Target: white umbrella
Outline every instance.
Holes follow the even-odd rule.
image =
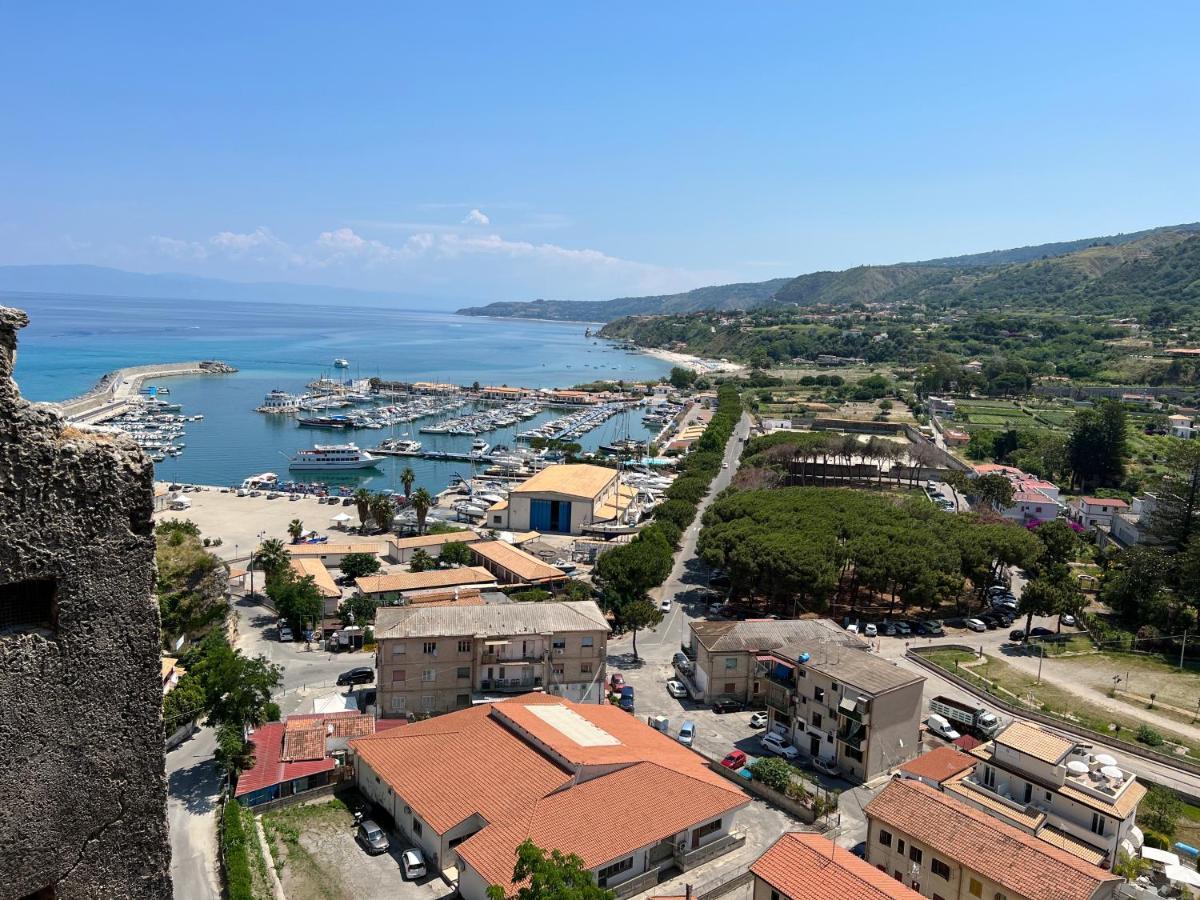
[[[1178,865],[1168,865],[1165,870],[1164,874],[1168,880],[1177,884],[1192,887],[1200,887],[1200,873],[1194,870]]]
[[[332,517],[332,521],[339,523],[343,523],[351,520],[351,516],[343,512],[336,515]]]

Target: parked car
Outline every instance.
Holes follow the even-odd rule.
[[[1010,641],[1018,642],[1025,640],[1025,630],[1017,628],[1010,631],[1009,636]]]
[[[691,748],[693,744],[696,730],[694,722],[690,721],[685,721],[681,726],[677,738],[680,743]]]
[[[868,622],[863,629],[863,633],[865,637],[872,638],[878,636],[878,629],[876,625]]]
[[[776,732],[771,732],[763,735],[761,742],[764,751],[788,760],[795,760],[799,755],[799,751]]]
[[[670,612],[671,608],[672,602],[669,598],[665,598],[660,601],[659,607],[661,611],[665,613]]]
[[[722,714],[739,711],[742,707],[741,701],[731,698],[720,698],[712,704],[713,711],[718,714]]]
[[[693,664],[686,654],[681,651],[676,651],[672,658],[672,663],[674,667],[686,672],[690,672],[693,668]]]
[[[762,712],[755,712],[750,716],[748,724],[752,728],[760,728],[765,727],[768,721],[767,713]]]
[[[375,678],[375,672],[373,668],[364,666],[353,668],[342,673],[338,677],[336,683],[339,686],[346,686],[358,684],[365,684],[373,682]]]
[[[922,621],[917,623],[916,632],[918,634],[930,636],[940,636],[944,635],[944,631],[940,622],[936,620],[930,620],[928,621]]]
[[[671,697],[678,699],[686,698],[688,694],[686,687],[681,681],[671,679],[666,682],[666,687],[667,691]]]
[[[892,624],[897,636],[909,636],[912,632],[912,627],[906,622],[902,621],[898,621]]]
[[[978,620],[984,624],[986,630],[994,630],[999,627],[1000,617],[992,613],[986,613],[979,616]]]
[[[610,690],[617,693],[624,685],[624,679],[622,674],[618,673],[612,673],[610,680]]]
[[[1045,637],[1052,636],[1056,633],[1049,628],[1041,627],[1035,627],[1030,629],[1029,636],[1032,637]]]
[[[817,756],[812,758],[811,764],[814,769],[824,774],[832,776],[836,776],[840,774],[836,764]]]
[[[727,574],[718,571],[713,573],[709,579],[709,585],[712,587],[722,588],[731,586],[731,579]]]
[[[955,730],[948,720],[941,715],[931,714],[926,721],[929,731],[948,741],[952,741],[956,740],[961,736],[959,732]]]
[[[853,634],[859,634],[859,627],[857,623],[851,623],[846,626],[846,632]]]
[[[1060,617],[1060,623],[1065,626],[1072,627],[1076,626],[1076,620],[1074,616],[1069,614],[1062,614]]]
[[[403,852],[401,860],[403,878],[410,881],[422,878],[426,875],[426,867],[423,855],[419,848],[411,848]]]
[[[965,626],[972,631],[980,632],[987,631],[987,624],[979,618],[970,618],[965,621]]]
[[[373,855],[387,852],[390,845],[386,834],[374,820],[366,819],[359,824],[357,832],[357,838],[363,845],[367,852]]]
[[[1001,584],[997,584],[989,587],[986,592],[988,597],[1001,596],[1011,593],[1010,592],[1007,586]]]
[[[279,638],[280,642],[294,642],[294,636],[292,630],[287,626],[279,626]]]
[[[888,622],[884,622],[878,626],[879,633],[884,636],[894,636],[898,634],[896,623]]]
[[[735,749],[731,751],[721,760],[720,765],[732,769],[739,769],[743,767],[747,764],[747,756],[743,751]]]
[[[622,710],[632,713],[635,711],[634,694],[634,688],[626,684],[621,690],[618,705]]]

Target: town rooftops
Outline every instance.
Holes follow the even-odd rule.
[[[768,651],[788,645],[803,645],[814,658],[824,644],[852,647],[865,650],[868,646],[864,640],[838,627],[832,620],[821,618],[794,620],[693,621],[690,626],[699,643],[711,652]]]
[[[813,833],[790,832],[782,835],[751,867],[753,874],[767,883],[780,895],[795,900],[826,900],[831,897],[840,900],[917,900],[921,895],[848,851],[837,847],[825,837]]]
[[[905,776],[924,779],[935,784],[940,784],[950,778],[975,766],[978,760],[952,746],[941,746],[901,765],[900,772]]]
[[[922,844],[934,854],[954,861],[996,883],[1007,892],[1034,900],[1089,900],[1105,884],[1122,880],[1118,876],[1085,862],[1069,852],[1031,835],[958,801],[919,781],[902,779],[891,781],[864,809],[869,818]]]
[[[382,553],[387,549],[385,543],[371,542],[357,542],[335,543],[327,542],[325,543],[304,543],[287,545],[288,552],[294,556],[347,555],[353,553],[367,553],[378,555]]]
[[[617,470],[598,466],[583,464],[560,464],[546,467],[512,490],[511,493],[554,493],[586,499],[595,499],[618,475]]]
[[[463,531],[448,532],[437,534],[428,534],[398,539],[392,539],[389,543],[394,551],[439,546],[449,543],[478,541],[480,537],[472,531],[463,530]]]
[[[298,557],[290,560],[290,566],[299,577],[312,577],[316,586],[323,597],[341,597],[341,590],[336,584],[323,563],[318,559],[311,557]]]
[[[340,713],[320,714],[290,717],[286,722],[268,723],[255,730],[249,739],[254,748],[254,765],[239,776],[235,796],[240,797],[274,785],[332,770],[336,764],[327,753],[326,739],[332,737],[348,738],[373,734],[375,721],[371,716],[349,711]]]
[[[492,604],[478,606],[418,606],[380,607],[376,614],[376,640],[417,637],[499,636],[569,632],[609,631],[611,627],[594,601]]]
[[[1057,765],[1075,748],[1076,742],[1050,731],[1028,723],[1016,721],[995,736],[995,744],[1006,746],[1046,763]]]
[[[855,639],[857,643],[848,650],[836,647],[831,651],[815,648],[811,642],[800,641],[772,650],[771,655],[792,664],[805,652],[811,654],[804,667],[825,674],[860,691],[877,694],[893,690],[926,680],[921,675],[902,669],[892,661],[883,659],[871,653],[862,652],[861,640]]]
[[[1101,498],[1086,496],[1077,498],[1080,503],[1089,506],[1109,506],[1118,509],[1123,509],[1128,508],[1129,504],[1123,500],[1115,498]]]
[[[391,574],[368,576],[356,579],[355,584],[363,594],[399,592],[470,585],[491,584],[495,582],[495,576],[486,570],[478,567],[460,567],[458,568],[429,570],[417,573],[403,572]]]
[[[482,541],[472,545],[471,550],[486,563],[491,563],[523,581],[533,584],[543,582],[559,580],[566,577],[563,571],[523,550],[503,541]]]

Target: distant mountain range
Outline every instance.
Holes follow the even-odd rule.
[[[18,265],[0,267],[0,292],[35,294],[66,294],[221,301],[253,301],[273,303],[344,303],[376,306],[383,305],[430,309],[435,305],[429,298],[403,294],[281,282],[239,282],[181,274],[145,274],[92,265]]]
[[[885,299],[968,304],[975,302],[1004,304],[1036,298],[1038,302],[1087,294],[1085,287],[1123,264],[1167,251],[1200,232],[1200,222],[1129,233],[916,262],[816,272],[791,278],[699,288],[685,293],[595,301],[508,301],[457,310],[462,315],[609,322],[624,317],[757,308],[774,304],[808,306],[877,302]],[[1129,271],[1121,277],[1129,281]]]

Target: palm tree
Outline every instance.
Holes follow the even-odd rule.
[[[395,505],[390,495],[380,493],[374,496],[370,501],[371,516],[382,530],[390,530],[395,513]]]
[[[360,525],[364,528],[371,513],[371,493],[365,488],[359,488],[354,493],[353,498],[360,521]]]
[[[282,541],[278,539],[268,539],[262,543],[252,556],[252,562],[258,565],[266,574],[268,578],[272,578],[289,565],[291,557]]]
[[[433,498],[425,488],[421,487],[416,489],[410,498],[411,505],[416,515],[418,529],[418,533],[423,533],[427,514],[433,503]]]
[[[410,497],[412,492],[412,487],[416,477],[412,467],[406,466],[402,471],[400,475],[400,480],[404,489],[404,493],[406,497]]]
[[[287,530],[292,539],[293,543],[298,543],[304,530],[302,521],[298,519],[293,519],[288,525]]]

